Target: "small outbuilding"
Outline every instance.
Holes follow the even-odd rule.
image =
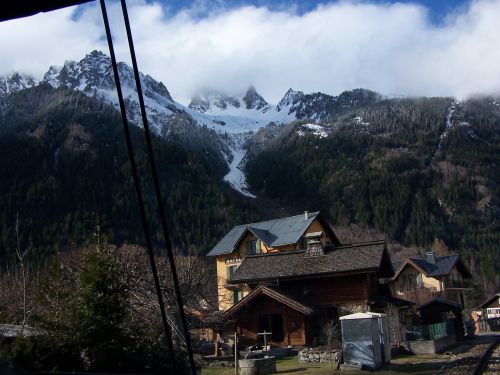
[[[390,362],[391,348],[386,314],[368,312],[366,313],[357,313],[344,316],[340,318],[341,323],[343,352],[344,364],[351,365],[360,365],[367,368],[376,369]]]
[[[416,308],[416,310],[419,311],[422,322],[425,325],[430,325],[440,323],[451,322],[453,326],[453,331],[457,338],[463,338],[465,333],[463,327],[462,314],[463,306],[453,301],[442,298],[436,298]]]
[[[478,308],[483,310],[483,316],[487,323],[487,329],[493,331],[500,331],[500,291],[489,298],[481,304],[480,304]]]

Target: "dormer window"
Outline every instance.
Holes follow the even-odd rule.
[[[259,254],[261,253],[260,246],[260,240],[256,239],[251,239],[246,241],[246,245],[247,247],[246,251],[247,255],[252,255]]]

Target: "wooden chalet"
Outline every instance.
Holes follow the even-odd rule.
[[[417,304],[424,304],[436,298],[446,299],[465,306],[467,292],[472,289],[466,287],[465,281],[472,277],[469,270],[461,261],[458,254],[439,256],[432,252],[427,252],[425,257],[410,257],[401,262],[394,262],[393,265],[395,272],[391,286],[394,296],[415,302]]]
[[[318,211],[301,215],[234,227],[214,248],[208,255],[216,258],[219,296],[219,308],[238,333],[256,341],[260,338],[257,333],[271,332],[270,340],[274,346],[294,346],[315,345],[322,340],[322,328],[327,321],[337,320],[339,316],[353,312],[382,311],[388,302],[399,302],[392,297],[388,283],[393,275],[392,264],[384,241],[343,245]]]
[[[490,297],[478,306],[479,313],[481,314],[482,318],[483,325],[482,329],[485,330],[496,331],[500,331],[500,291]],[[476,313],[476,317],[474,320],[478,321],[478,313]]]
[[[478,309],[486,310],[486,318],[500,318],[500,292],[498,292],[491,296],[483,302],[478,306]]]

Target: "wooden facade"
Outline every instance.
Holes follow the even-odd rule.
[[[224,237],[208,255],[216,257],[219,299],[219,308],[231,324],[227,333],[235,331],[254,342],[263,342],[262,332],[271,332],[268,342],[277,347],[315,345],[321,343],[324,338],[323,329],[326,322],[338,321],[339,316],[354,312],[370,311],[375,305],[392,297],[389,286],[381,280],[391,279],[393,275],[392,264],[384,241],[379,241],[346,245],[342,245],[332,230],[318,213],[300,215],[273,221],[250,224],[246,227],[236,226]]]
[[[256,342],[263,343],[263,336],[257,333],[269,332],[272,334],[267,338],[267,342],[274,346],[285,347],[289,345],[296,346],[303,346],[307,344],[306,329],[306,324],[307,316],[264,295],[250,305],[243,314],[236,317],[237,321],[236,325],[238,334],[248,337]]]
[[[424,304],[436,298],[444,298],[465,306],[467,293],[470,289],[465,286],[465,279],[472,277],[468,270],[460,261],[458,255],[446,256],[437,256],[432,252],[428,252],[425,258],[407,258],[398,268],[391,284],[392,291],[395,296],[411,301],[417,304]]]
[[[247,285],[250,291],[248,297],[226,311],[227,319],[235,324],[229,329],[254,341],[262,343],[262,337],[257,333],[272,332],[271,338],[268,342],[277,347],[296,346],[313,346],[321,343],[324,339],[322,330],[325,323],[332,320],[337,321],[340,316],[355,312],[363,312],[373,310],[378,297],[382,295],[391,297],[389,286],[378,283],[380,270],[375,271],[334,275],[324,277],[300,278],[279,281],[271,283]],[[253,293],[257,293],[263,288],[272,289],[275,294],[253,297]],[[301,306],[311,306],[310,310],[295,307],[297,304]],[[293,300],[288,296],[293,296]]]
[[[267,245],[264,241],[259,239],[251,229],[245,232],[236,244],[235,250],[229,253],[216,256],[217,285],[219,310],[226,310],[239,300],[249,294],[250,289],[243,285],[238,288],[232,286],[228,286],[228,280],[232,273],[230,269],[236,269],[249,254],[249,244],[255,241],[259,253],[262,254],[297,251],[298,250],[303,250],[306,245],[305,238],[309,233],[321,233],[320,241],[323,247],[339,242],[333,232],[319,215],[305,229],[303,234],[295,243],[287,243],[276,246]]]

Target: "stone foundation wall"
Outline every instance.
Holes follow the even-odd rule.
[[[408,349],[413,353],[418,355],[427,354],[431,354],[442,353],[446,349],[452,345],[456,343],[456,338],[455,334],[454,334],[435,340],[408,341],[407,342]]]
[[[327,363],[331,361],[334,362],[338,362],[341,357],[341,350],[332,350],[331,352],[325,351],[321,351],[313,349],[304,349],[298,353],[299,363]]]

